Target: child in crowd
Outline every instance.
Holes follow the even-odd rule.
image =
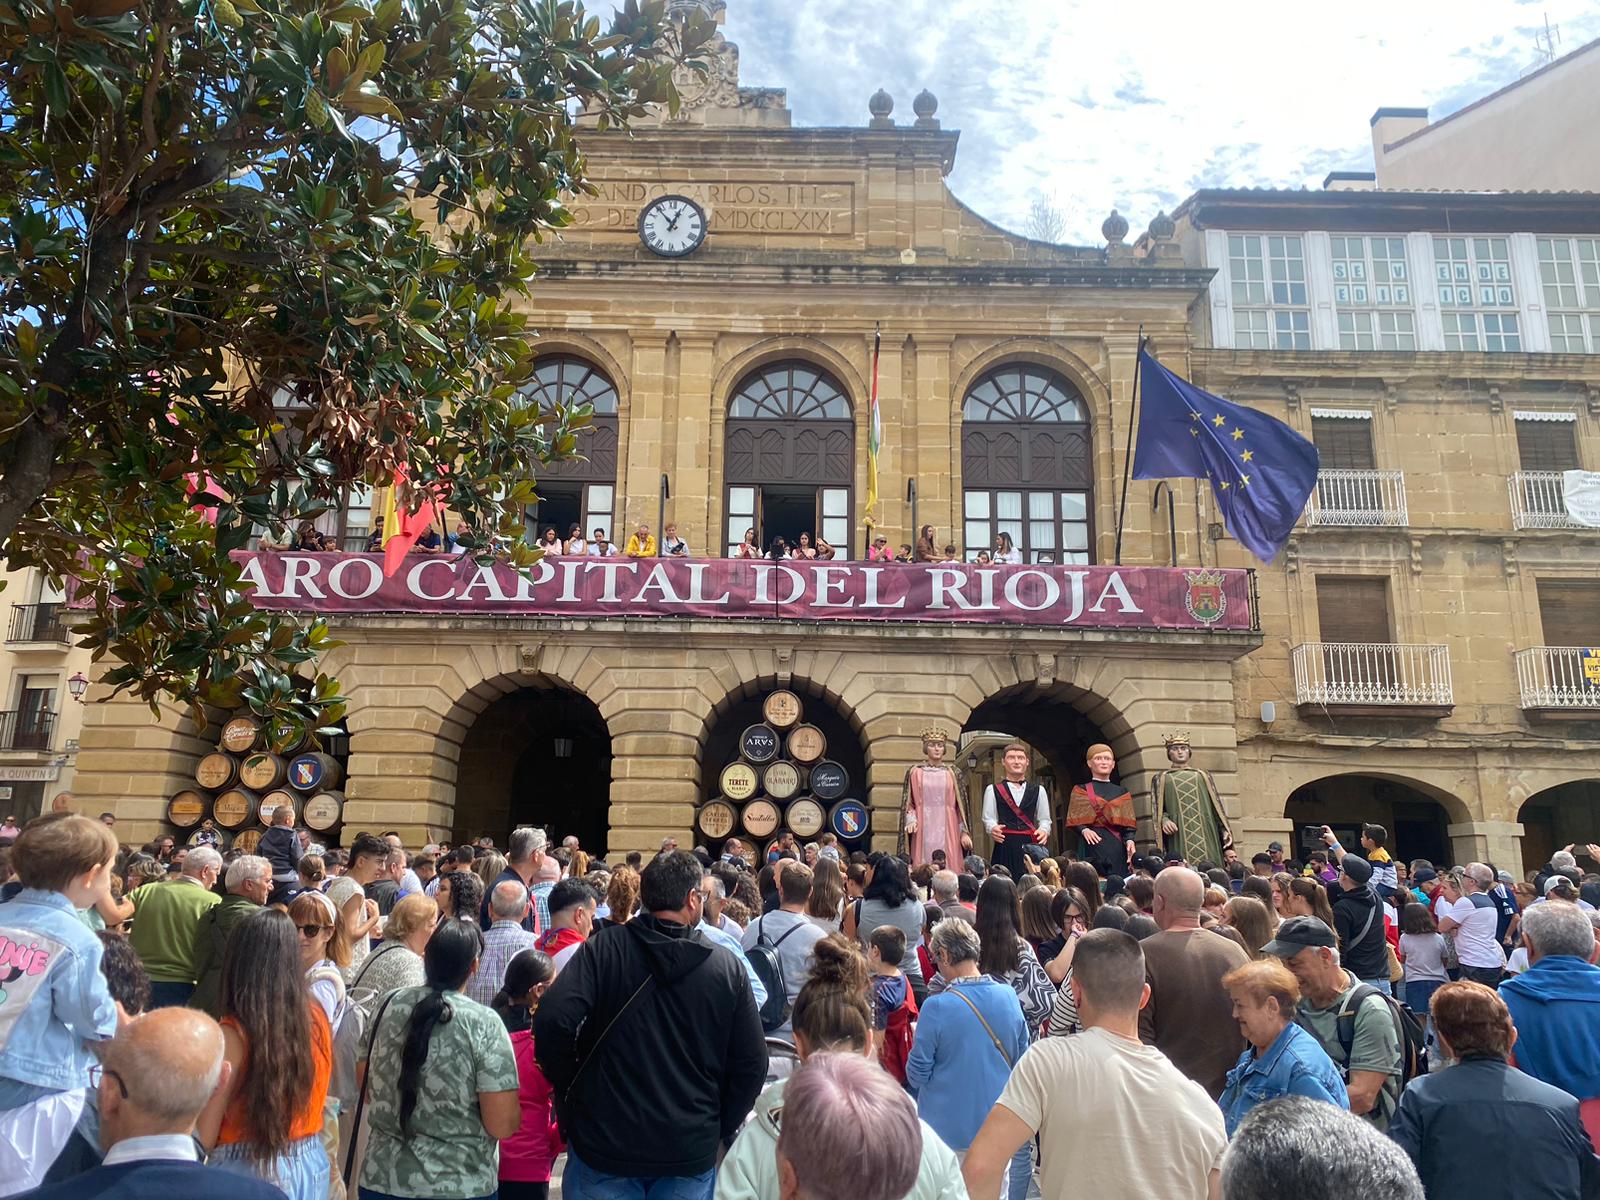
[[[913,1040],[913,1028],[918,1009],[908,981],[898,966],[905,955],[906,937],[904,931],[894,926],[882,925],[873,930],[869,938],[868,963],[872,976],[871,997],[879,1059],[885,1070],[902,1083],[906,1083],[906,1062]]]
[[[554,979],[556,970],[549,955],[531,948],[517,953],[507,965],[504,985],[491,1002],[511,1037],[518,1069],[521,1124],[516,1134],[500,1143],[499,1196],[504,1200],[546,1200],[553,1164],[564,1148],[553,1110],[553,1088],[537,1064],[531,1026],[539,1001]]]
[[[1438,931],[1434,915],[1427,905],[1419,903],[1407,903],[1402,911],[1398,953],[1404,965],[1404,1002],[1427,1026],[1429,1043],[1432,1039],[1430,1004],[1432,996],[1448,979],[1444,962],[1445,939]]]
[[[901,563],[909,563],[913,561],[911,544],[902,543],[899,552],[895,557],[894,561]]]
[[[0,910],[0,958],[9,968],[0,996],[0,1145],[7,1146],[5,1180],[16,1191],[36,1186],[68,1140],[82,1112],[96,1058],[89,1046],[116,1035],[120,1012],[101,971],[103,947],[82,913],[110,900],[111,871],[119,849],[114,834],[104,824],[65,811],[30,820],[12,849],[12,864],[23,889]]]

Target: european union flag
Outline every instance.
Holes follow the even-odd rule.
[[[1303,511],[1316,482],[1319,460],[1315,446],[1280,420],[1213,395],[1172,373],[1141,347],[1139,360],[1141,403],[1133,471],[1134,478],[1203,478],[1210,479],[1216,501],[1231,534],[1260,560],[1270,562],[1282,548]]]

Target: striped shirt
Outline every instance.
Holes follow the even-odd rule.
[[[470,979],[465,990],[469,998],[487,1006],[502,987],[508,965],[518,952],[535,947],[536,935],[525,931],[516,920],[497,920],[484,935],[484,945],[477,972]]]

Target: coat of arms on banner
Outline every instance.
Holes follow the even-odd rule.
[[[1184,599],[1185,607],[1190,616],[1203,624],[1210,625],[1223,618],[1227,608],[1227,600],[1224,588],[1224,575],[1219,571],[1202,569],[1183,572],[1188,585]]]

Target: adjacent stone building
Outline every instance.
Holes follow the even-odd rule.
[[[602,528],[620,542],[638,525],[671,521],[697,556],[728,556],[745,535],[825,538],[845,561],[865,559],[872,533],[899,547],[928,524],[967,561],[1006,534],[1027,563],[1111,564],[1140,330],[1164,363],[1207,388],[1282,418],[1318,443],[1325,469],[1300,531],[1274,565],[1251,564],[1194,480],[1128,488],[1121,562],[1184,571],[1256,565],[1255,630],[919,621],[365,613],[342,614],[330,662],[350,693],[347,828],[398,828],[413,842],[542,823],[612,851],[653,848],[664,835],[691,838],[694,816],[769,690],[792,688],[873,814],[873,841],[893,845],[902,780],[930,723],[991,749],[997,733],[1025,737],[1059,788],[1082,777],[1086,745],[1109,740],[1124,783],[1141,793],[1164,761],[1163,734],[1184,729],[1223,792],[1242,849],[1300,837],[1300,825],[1383,820],[1405,855],[1540,862],[1552,846],[1600,835],[1600,655],[1600,536],[1566,517],[1561,471],[1600,464],[1600,199],[1590,196],[1201,192],[1136,238],[1114,212],[1096,249],[1039,244],[1001,230],[967,209],[944,184],[958,147],[931,94],[916,96],[908,122],[880,92],[862,129],[792,128],[781,91],[739,87],[736,51],[724,45],[718,72],[694,85],[679,116],[587,143],[599,194],[575,201],[575,224],[545,248],[531,310],[544,360],[534,398],[581,396],[597,413],[585,457],[543,478],[530,531]],[[140,705],[90,706],[76,788],[87,803],[150,833],[208,745],[176,719],[158,727]],[[868,512],[868,444],[875,347],[883,440],[878,504]],[[365,539],[366,501],[340,525],[350,547]]]

